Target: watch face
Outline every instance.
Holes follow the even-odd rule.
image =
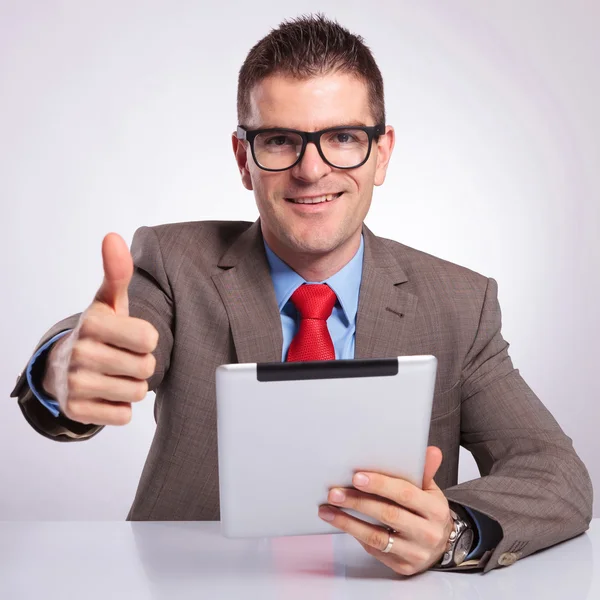
[[[456,544],[454,554],[454,564],[459,565],[464,561],[471,550],[474,539],[474,532],[468,528],[459,539]]]

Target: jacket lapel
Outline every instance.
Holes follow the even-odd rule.
[[[410,334],[414,323],[418,300],[417,296],[403,290],[401,285],[409,280],[398,262],[382,241],[375,236],[367,227],[363,225],[363,234],[365,243],[362,280],[360,288],[356,328],[355,349],[355,358],[390,358],[407,354]]]
[[[242,233],[220,260],[217,266],[222,270],[212,277],[227,311],[229,319],[238,362],[242,363],[267,362],[280,362],[283,342],[281,321],[264,247],[259,219]]]

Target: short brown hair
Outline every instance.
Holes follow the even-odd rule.
[[[250,115],[250,94],[254,86],[265,78],[276,73],[287,75],[300,79],[306,79],[334,72],[342,72],[352,74],[363,80],[367,86],[372,115],[376,124],[385,124],[384,92],[382,75],[369,48],[365,44],[363,38],[350,32],[335,21],[330,20],[321,14],[317,14],[284,21],[252,47],[239,71],[237,101],[238,123],[243,125]]]

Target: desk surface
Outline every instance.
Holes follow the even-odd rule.
[[[212,599],[280,599],[289,600],[409,598],[444,600],[458,598],[494,600],[499,599],[589,600],[600,598],[600,519],[595,519],[587,534],[487,574],[428,572],[412,578],[400,578],[370,557],[350,536],[338,535],[251,540],[229,540],[221,536],[218,523],[148,522],[0,522],[0,598],[14,600],[39,598],[45,600],[78,598],[112,600],[202,598]]]

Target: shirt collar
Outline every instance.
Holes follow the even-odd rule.
[[[357,313],[359,292],[362,276],[364,249],[364,240],[361,234],[360,246],[353,258],[339,271],[323,282],[329,285],[336,294],[340,305],[349,323],[354,322]],[[266,241],[263,240],[279,310],[281,312],[296,289],[304,283],[316,283],[308,282],[304,279],[283,261],[271,250]]]

